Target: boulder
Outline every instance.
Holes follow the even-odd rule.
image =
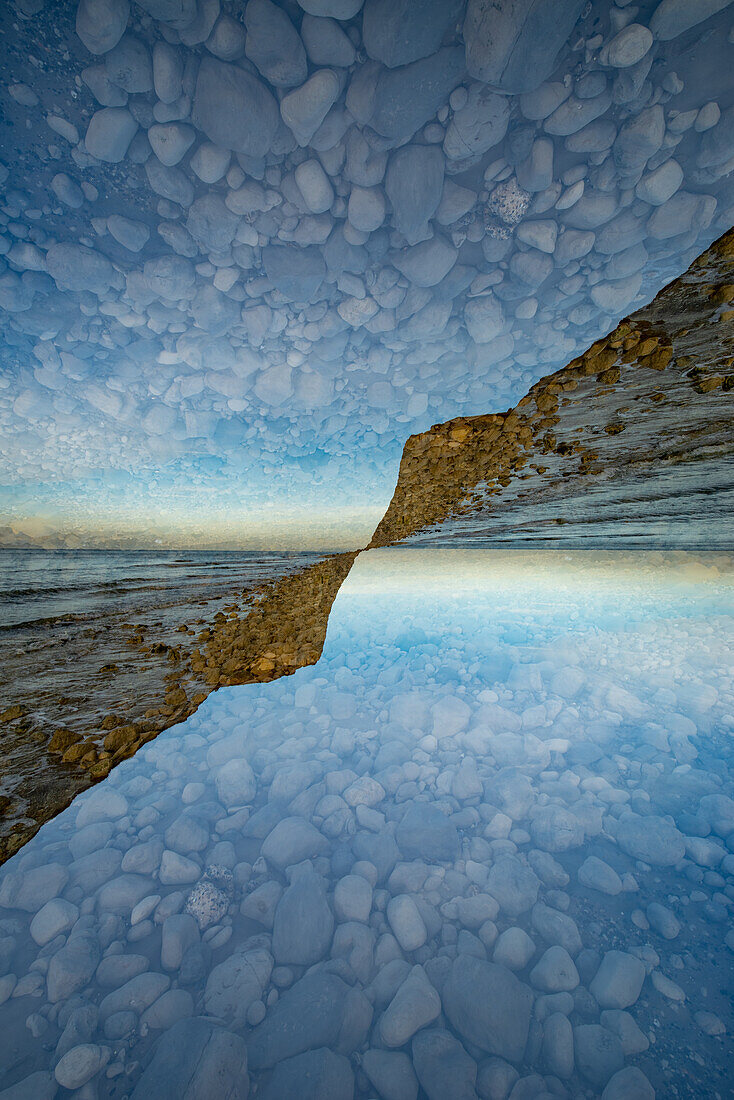
[[[180,1021],[164,1033],[158,1041],[152,1060],[140,1077],[132,1094],[131,1100],[192,1100],[216,1096],[218,1100],[247,1100],[249,1089],[247,1046],[244,1039],[204,1019],[192,1018]]]
[[[444,1010],[454,1029],[467,1041],[488,1053],[516,1063],[522,1061],[528,1036],[533,997],[529,988],[521,982],[505,967],[466,955],[459,955],[454,961],[442,991],[442,998]]]

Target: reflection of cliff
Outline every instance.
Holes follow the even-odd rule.
[[[460,541],[462,545],[563,539],[569,546],[622,540],[628,545],[726,545],[733,540],[731,487],[734,446],[731,391],[734,384],[734,233],[732,229],[709,248],[684,274],[575,361],[537,383],[512,411],[501,414],[455,419],[409,439],[404,449],[396,491],[370,545],[376,548],[409,538],[416,543]]]

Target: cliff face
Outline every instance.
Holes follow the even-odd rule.
[[[693,263],[689,270],[577,359],[537,383],[514,409],[504,413],[452,420],[410,438],[404,448],[396,490],[369,546],[378,547],[394,543],[480,545],[564,540],[567,545],[589,545],[593,540],[630,545],[730,545],[734,538],[731,516],[734,457],[732,398],[734,378],[734,232],[730,230]]]

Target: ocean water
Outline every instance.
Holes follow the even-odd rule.
[[[43,828],[0,872],[0,1085],[10,1096],[191,1099],[312,1097],[452,1100],[601,1097],[605,1100],[730,1096],[734,877],[734,591],[733,559],[711,554],[395,550],[363,552],[335,601],[321,661],[273,684],[221,689],[185,722],[163,733]]]
[[[323,555],[291,551],[192,551],[0,550],[0,629],[46,626],[60,619],[73,621],[119,613],[125,615],[134,610],[138,615],[157,610],[163,611],[195,601],[231,597],[234,591],[284,576]]]

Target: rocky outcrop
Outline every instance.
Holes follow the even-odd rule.
[[[564,539],[587,545],[594,539],[626,538],[626,544],[696,545],[705,522],[708,547],[731,540],[729,492],[734,448],[732,409],[734,330],[734,229],[720,238],[687,271],[578,358],[536,384],[515,408],[503,413],[452,420],[410,438],[405,447],[394,497],[369,546],[378,547],[405,541],[423,544],[450,539],[463,545]]]

